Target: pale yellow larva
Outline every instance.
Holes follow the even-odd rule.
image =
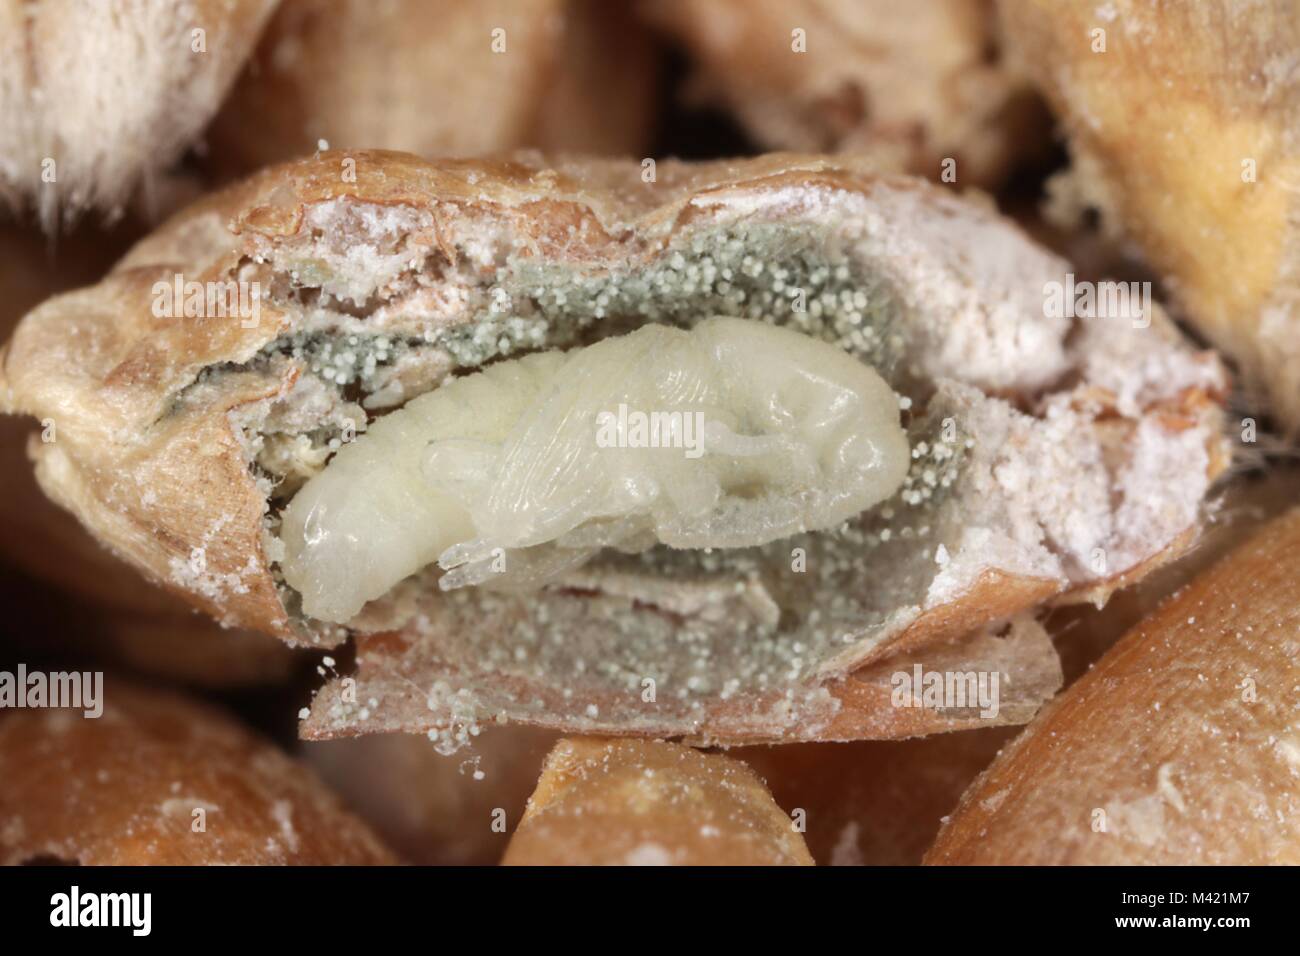
[[[713,317],[687,331],[657,324],[566,353],[548,352],[502,362],[422,396],[378,422],[301,489],[284,514],[285,580],[302,594],[304,612],[323,620],[344,622],[405,577],[437,561],[446,569],[443,588],[477,585],[538,587],[607,547],[636,552],[656,544],[695,549],[755,546],[808,530],[832,528],[890,496],[902,485],[910,459],[894,393],[873,369],[830,344],[760,322]]]

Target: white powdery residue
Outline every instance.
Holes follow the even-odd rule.
[[[1200,504],[1208,488],[1209,455],[1206,445],[1209,437],[1203,428],[1190,428],[1171,432],[1155,420],[1141,421],[1130,442],[1128,459],[1114,483],[1123,499],[1115,515],[1116,545],[1109,553],[1111,573],[1118,573],[1168,546],[1176,537],[1195,525]]]
[[[1214,357],[1194,351],[1171,334],[1164,319],[1155,317],[1150,328],[1135,327],[1130,319],[1119,317],[1096,317],[1079,319],[1079,332],[1072,343],[1072,353],[1077,357],[1087,382],[1113,393],[1115,408],[1125,417],[1138,418],[1151,405],[1159,401],[1173,400],[1192,388],[1212,392],[1224,391],[1228,385],[1222,364]]]
[[[989,390],[1042,387],[1059,377],[1070,367],[1064,344],[1070,320],[1045,315],[1044,290],[1048,283],[1062,280],[1069,266],[1008,228],[1005,220],[973,204],[928,191],[880,186],[871,193],[877,215],[865,217],[869,229],[856,254],[891,278],[914,322],[908,332],[916,355],[930,379],[949,378]]]
[[[940,392],[955,405],[963,430],[977,438],[969,447],[959,488],[960,524],[987,529],[989,537],[948,546],[952,561],[940,571],[930,589],[930,602],[950,601],[973,583],[981,569],[988,567],[1039,577],[1056,577],[1080,584],[1116,575],[1158,552],[1193,525],[1207,486],[1209,436],[1204,428],[1167,429],[1155,418],[1140,419],[1125,441],[1120,462],[1106,440],[1112,433],[1095,427],[1092,408],[1079,409],[1075,393],[1061,393],[1046,400],[1037,418],[1023,413],[1003,401],[977,394],[968,387],[944,382]],[[1189,359],[1187,374],[1199,377],[1205,369]]]
[[[942,539],[950,559],[939,568],[929,586],[926,607],[933,607],[961,597],[989,568],[1032,577],[1064,577],[1059,559],[1044,545],[1044,533],[1036,510],[1051,481],[1040,474],[1039,421],[1021,413],[1005,401],[987,397],[972,387],[945,381],[941,387],[941,398],[961,423],[961,434],[979,437],[966,441],[961,475],[952,498],[943,505],[943,513],[936,517],[937,536]]]
[[[256,555],[250,555],[241,570],[230,572],[220,572],[209,568],[209,548],[212,542],[218,540],[226,527],[232,521],[232,515],[226,514],[217,518],[200,539],[200,546],[194,550],[188,558],[174,556],[168,561],[173,582],[189,590],[202,595],[217,603],[224,602],[230,595],[242,595],[251,592],[245,578],[256,577],[261,571],[261,564]]]
[[[1032,473],[1032,486],[1026,485],[1019,500],[1033,515],[1050,545],[1064,560],[1066,570],[1076,575],[1092,576],[1100,566],[1091,559],[1099,548],[1105,550],[1116,532],[1112,501],[1112,477],[1091,418],[1072,409],[1067,395],[1049,403],[1042,420],[1033,426],[1031,440],[1021,459],[1021,467]]]
[[[243,580],[242,573],[220,573],[197,567],[192,561],[177,557],[172,557],[169,562],[170,574],[171,579],[177,586],[201,595],[217,603],[224,602],[231,594],[238,595],[248,593],[249,589]]]
[[[516,237],[513,226],[506,221],[495,219],[486,222],[481,219],[464,220],[455,215],[456,210],[454,204],[439,205],[438,214],[448,224],[448,239],[467,263],[466,275],[480,274],[491,267],[502,265]]]
[[[428,211],[409,206],[362,203],[345,196],[313,205],[307,209],[298,238],[307,241],[308,262],[318,259],[328,265],[328,275],[320,278],[319,287],[330,295],[362,304],[399,274],[425,256],[426,247],[414,242],[401,242],[403,238],[432,226],[434,218]],[[276,264],[280,268],[295,272],[293,256],[304,251],[299,241],[297,254],[288,250],[289,256]],[[312,242],[311,235],[318,230],[324,238]]]
[[[1032,577],[1061,577],[1063,573],[1057,560],[1041,547],[1029,546],[987,527],[974,526],[962,529],[960,541],[949,553],[949,560],[933,578],[928,589],[924,606],[927,610],[951,603],[966,594],[977,582],[982,574],[991,569]]]
[[[426,227],[432,224],[432,217],[426,211],[410,206],[362,203],[348,198],[339,198],[313,208],[324,208],[324,225],[328,225],[330,220],[339,215],[340,207],[346,207],[346,212],[363,225],[366,237],[371,239],[395,238],[412,229]]]

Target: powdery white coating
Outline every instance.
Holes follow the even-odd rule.
[[[538,587],[608,546],[634,552],[662,543],[681,549],[733,548],[760,545],[806,531],[833,528],[893,494],[904,482],[911,459],[893,391],[871,368],[833,346],[792,331],[743,320],[714,317],[688,331],[654,325],[568,353],[548,352],[502,363],[444,386],[382,419],[306,485],[284,513],[285,580],[302,594],[304,611],[319,619],[344,622],[409,575],[437,560],[452,571],[442,579],[444,589],[489,582],[515,588]],[[632,415],[676,416],[677,430],[640,434]]]
[[[409,233],[432,226],[433,218],[429,212],[401,206],[375,206],[336,199],[309,208],[305,214],[305,225],[310,234],[322,236],[296,255],[292,252],[277,259],[277,266],[287,270],[295,281],[304,285],[317,286],[324,292],[341,300],[348,300],[363,306],[375,289],[385,286],[421,258],[421,244],[404,242]]]

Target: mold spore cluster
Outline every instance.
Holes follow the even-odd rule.
[[[463,367],[476,367],[501,356],[540,346],[559,347],[608,334],[602,326],[617,328],[620,322],[656,322],[687,326],[712,315],[748,318],[786,326],[845,349],[888,378],[901,353],[903,341],[893,328],[898,315],[884,282],[862,273],[845,254],[816,241],[807,228],[775,223],[748,223],[741,226],[701,228],[681,236],[649,261],[629,268],[594,271],[512,256],[498,271],[484,307],[467,323],[444,329],[436,340]]]

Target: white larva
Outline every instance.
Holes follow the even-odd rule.
[[[656,324],[567,353],[547,352],[503,362],[438,388],[379,420],[300,490],[283,514],[284,580],[302,594],[304,612],[318,619],[343,623],[404,578],[437,561],[446,570],[441,586],[538,587],[607,547],[636,552],[660,543],[677,548],[735,548],[761,544],[801,532],[834,527],[897,492],[906,474],[911,453],[898,418],[899,399],[874,370],[834,346],[796,332],[752,321],[712,317],[688,331]]]

